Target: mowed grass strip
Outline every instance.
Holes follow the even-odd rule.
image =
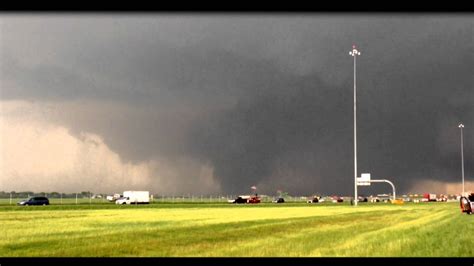
[[[457,204],[443,203],[411,204],[400,206],[386,204],[353,206],[322,205],[262,205],[251,206],[231,205],[210,206],[202,205],[198,208],[178,205],[174,207],[156,205],[151,207],[119,208],[113,206],[109,209],[88,209],[67,207],[63,209],[44,207],[32,207],[30,211],[23,209],[0,210],[0,255],[5,256],[62,256],[73,257],[90,256],[95,257],[110,256],[114,257],[127,256],[222,256],[227,257],[250,256],[394,256],[461,256],[472,257],[474,253],[471,236],[474,229],[473,217],[461,214]]]

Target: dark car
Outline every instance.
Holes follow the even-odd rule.
[[[368,198],[364,196],[359,196],[358,198],[358,202],[368,202]]]
[[[242,197],[240,197],[236,198],[233,202],[234,203],[247,203],[247,199],[243,199]]]
[[[319,203],[320,199],[320,198],[319,196],[315,196],[311,199],[307,200],[307,203]]]
[[[36,205],[49,205],[49,201],[48,198],[44,197],[31,197],[29,198],[21,201],[16,204],[23,206]]]
[[[275,203],[284,203],[284,201],[285,203],[284,198],[281,197],[273,201]]]

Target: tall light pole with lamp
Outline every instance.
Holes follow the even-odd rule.
[[[461,135],[460,133],[461,141],[461,155],[462,173],[462,194],[463,196],[465,192],[464,179],[464,165],[463,148],[463,130],[464,126],[461,122],[458,126],[460,129]]]
[[[356,207],[358,202],[357,187],[357,150],[356,119],[356,57],[360,55],[361,53],[357,50],[355,45],[353,45],[352,49],[353,50],[348,53],[354,58],[354,107],[353,105],[354,111],[354,204]]]

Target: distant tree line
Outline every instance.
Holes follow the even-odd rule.
[[[45,195],[49,198],[74,198],[76,197],[76,193],[71,193],[49,192],[37,192],[27,191],[17,192],[13,191],[9,192],[4,191],[0,191],[0,198],[10,198],[10,196],[13,198],[27,198],[33,196],[45,196]],[[95,195],[95,194],[89,191],[83,191],[79,193],[77,193],[77,197],[80,198],[89,198],[90,195]]]

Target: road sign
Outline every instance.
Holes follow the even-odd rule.
[[[357,178],[357,185],[360,186],[370,186],[370,183],[371,177],[370,173],[363,173],[360,175],[362,176]]]

